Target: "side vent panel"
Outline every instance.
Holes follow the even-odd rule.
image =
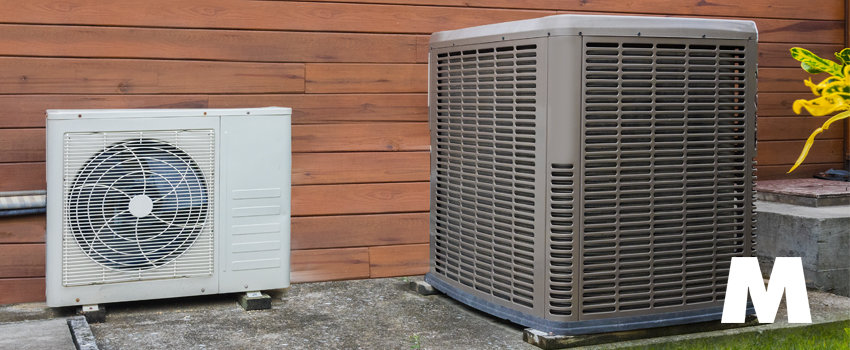
[[[548,220],[549,234],[548,240],[549,250],[548,306],[549,314],[562,317],[574,316],[575,307],[574,292],[576,288],[575,277],[576,268],[574,250],[576,246],[574,218],[575,211],[574,192],[574,170],[572,164],[550,164],[550,171],[549,216]]]
[[[700,307],[713,303],[719,306],[724,292],[731,256],[749,256],[751,196],[748,182],[747,99],[744,95],[748,84],[745,66],[747,41],[695,39],[681,40],[585,37],[583,132],[584,137],[583,192],[582,284],[581,309],[583,319],[618,317]]]
[[[538,165],[545,163],[538,151],[539,138],[545,136],[544,121],[539,114],[543,85],[540,80],[540,39],[445,49],[432,54],[432,143],[432,207],[433,271],[469,291],[494,303],[526,311],[535,307],[537,271],[542,263],[535,258],[535,233],[539,228],[536,202],[544,199],[537,194]]]

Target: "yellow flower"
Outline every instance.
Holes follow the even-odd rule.
[[[848,48],[835,55],[844,63],[842,69],[837,69],[837,63],[821,58],[806,50],[798,48],[791,48],[792,57],[802,62],[801,66],[808,72],[812,73],[829,72],[831,76],[815,85],[810,78],[804,81],[805,85],[809,87],[814,95],[820,97],[810,100],[800,99],[795,101],[792,106],[793,111],[798,115],[804,109],[814,116],[823,116],[840,111],[845,111],[830,118],[819,128],[812,132],[805,144],[801,153],[788,173],[794,171],[806,158],[814,142],[816,136],[826,130],[832,123],[850,117],[850,101],[850,66],[844,57],[848,57]]]

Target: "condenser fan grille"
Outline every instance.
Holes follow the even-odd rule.
[[[212,230],[214,151],[214,132],[210,130],[92,133],[68,133],[65,137],[65,207],[63,280],[66,285],[118,282],[122,281],[209,275],[212,271],[213,247]]]

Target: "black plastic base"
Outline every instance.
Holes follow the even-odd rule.
[[[94,323],[101,323],[106,322],[106,311],[104,305],[98,305],[97,310],[86,310],[85,306],[79,309],[77,313],[85,317],[86,321],[91,324]]]
[[[435,288],[462,303],[479,310],[524,326],[529,327],[556,335],[577,335],[620,331],[667,326],[716,320],[720,320],[722,316],[722,306],[702,309],[636,316],[583,321],[560,322],[548,320],[504,307],[490,302],[469,294],[455,287],[428,273],[424,280]],[[747,314],[754,314],[752,306],[748,305]]]

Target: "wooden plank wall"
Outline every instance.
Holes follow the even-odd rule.
[[[422,274],[427,266],[428,148],[426,64],[428,35],[436,31],[564,13],[600,13],[754,19],[760,30],[759,178],[781,178],[798,153],[806,137],[821,121],[793,116],[789,108],[794,99],[810,94],[801,82],[806,76],[787,55],[787,49],[800,44],[826,56],[842,47],[845,31],[843,0],[823,0],[816,6],[801,6],[798,0],[685,0],[570,0],[513,1],[509,0],[349,0],[320,1],[170,0],[37,0],[22,1],[0,0],[0,135],[0,191],[44,189],[44,110],[50,108],[132,108],[293,106],[293,280],[297,282]],[[0,304],[43,299],[44,218],[40,216],[0,219]],[[818,139],[812,157],[794,176],[808,176],[816,170],[841,164],[844,125],[836,125]]]

